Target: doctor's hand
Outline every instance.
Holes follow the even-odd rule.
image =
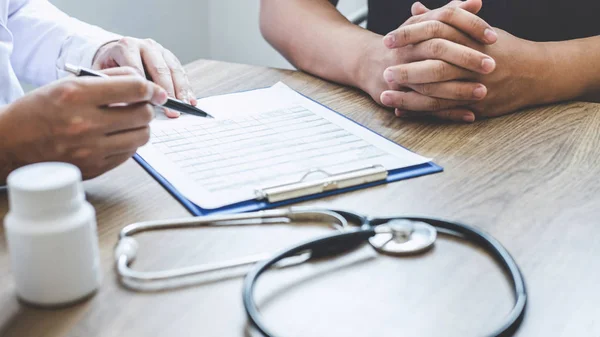
[[[0,180],[4,181],[11,170],[32,163],[48,161],[58,161],[72,163],[80,168],[85,178],[93,178],[121,164],[133,155],[137,149],[149,140],[149,124],[154,116],[154,108],[148,103],[163,104],[167,101],[167,92],[157,85],[139,76],[134,68],[124,67],[102,71],[112,77],[108,78],[88,77],[70,77],[33,91],[11,104],[0,108]]]
[[[140,39],[129,37],[125,37],[117,41],[110,42],[99,48],[93,61],[93,68],[98,70],[126,66],[133,67],[140,75],[145,76],[166,90],[169,96],[195,105],[197,102],[188,78],[186,73],[180,62],[174,54],[152,39]],[[172,118],[177,117],[181,114],[176,111],[167,109],[165,112],[167,116]]]

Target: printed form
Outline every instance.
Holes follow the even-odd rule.
[[[426,163],[432,161],[401,147],[294,91],[281,82],[269,88],[206,98],[199,101],[198,107],[213,115],[214,119],[183,115],[177,119],[156,118],[151,124],[151,138],[148,144],[138,150],[139,155],[188,199],[202,208],[211,209],[255,199],[259,189],[297,182],[312,169],[320,169],[332,175],[380,164],[388,170],[392,170]]]

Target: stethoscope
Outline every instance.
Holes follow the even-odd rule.
[[[496,337],[512,335],[518,328],[524,316],[527,299],[527,294],[524,280],[516,262],[499,241],[478,229],[463,224],[441,220],[417,217],[405,217],[371,218],[346,211],[324,210],[314,210],[303,208],[289,208],[291,209],[264,211],[232,215],[222,215],[136,223],[125,227],[121,232],[115,252],[118,273],[121,278],[145,282],[170,279],[212,272],[225,269],[248,265],[255,265],[246,276],[243,288],[243,303],[250,323],[266,337],[276,336],[267,326],[259,313],[254,297],[254,291],[258,280],[263,273],[273,267],[282,264],[285,260],[292,259],[297,264],[318,259],[336,256],[353,250],[366,243],[370,245],[379,253],[397,256],[413,255],[425,252],[434,245],[438,233],[458,237],[478,246],[491,255],[511,279],[515,301],[515,305],[502,324],[485,336]],[[133,270],[129,267],[136,257],[138,245],[132,235],[147,231],[208,226],[233,226],[284,223],[290,224],[297,221],[326,223],[337,232],[299,244],[275,254],[260,254],[232,260],[177,269],[154,272],[142,272]]]
[[[160,281],[216,272],[222,270],[250,265],[269,258],[273,253],[263,253],[219,262],[202,264],[188,267],[159,271],[137,271],[131,268],[131,264],[136,259],[139,245],[133,236],[139,233],[159,230],[180,229],[203,227],[220,227],[220,228],[237,226],[289,224],[297,222],[324,224],[337,231],[342,231],[348,228],[348,223],[344,217],[337,212],[322,210],[310,210],[298,208],[291,208],[287,209],[262,211],[257,212],[227,215],[219,215],[140,222],[128,225],[119,232],[119,240],[115,248],[116,270],[121,280],[130,280],[144,283],[156,281]],[[297,254],[301,257],[306,254]]]

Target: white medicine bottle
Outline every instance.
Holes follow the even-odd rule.
[[[101,280],[101,273],[96,225],[95,210],[85,199],[80,170],[75,165],[53,162],[48,162],[25,166],[14,171],[7,178],[9,202],[9,211],[4,220],[5,230],[12,271],[14,276],[17,296],[26,303],[42,306],[57,306],[71,304],[92,295],[99,287]]]

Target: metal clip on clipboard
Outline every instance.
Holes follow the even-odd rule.
[[[312,195],[334,190],[346,188],[378,181],[385,180],[388,176],[388,172],[381,164],[340,173],[333,175],[321,169],[311,169],[300,179],[296,182],[279,185],[256,190],[257,200],[266,200],[271,203]],[[321,173],[327,176],[321,179],[306,181],[308,177],[315,173]]]

